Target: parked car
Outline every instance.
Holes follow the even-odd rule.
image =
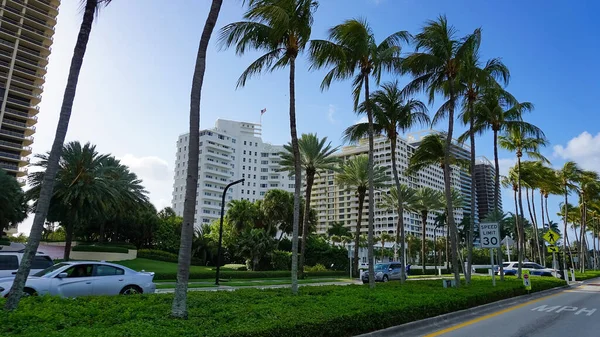
[[[5,277],[14,277],[16,274],[24,254],[22,250],[18,251],[10,251],[0,250],[0,278]],[[52,260],[48,255],[41,252],[37,252],[31,265],[30,276],[43,270],[53,265],[54,264]]]
[[[549,268],[547,268],[536,263],[528,262],[523,262],[522,269],[530,270],[530,275],[535,276],[553,276],[558,278],[562,278],[560,270]],[[509,262],[503,263],[504,275],[517,275],[518,271],[518,262]],[[496,267],[495,273],[498,274],[500,268]]]
[[[129,295],[155,292],[156,286],[153,282],[154,272],[138,272],[117,264],[103,262],[85,261],[62,262],[40,271],[27,279],[24,291],[27,295],[55,295],[65,297],[75,297],[91,295]],[[14,277],[0,279],[0,296],[6,297],[12,285]]]
[[[375,282],[387,282],[391,280],[400,280],[401,276],[401,263],[397,262],[390,262],[388,263],[379,263],[375,264],[374,268],[375,276]],[[365,284],[369,282],[369,274],[366,270],[361,277],[363,283]]]

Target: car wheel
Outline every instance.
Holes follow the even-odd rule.
[[[388,280],[389,280],[387,275],[384,275],[383,278],[383,282],[388,282]]]
[[[36,296],[39,294],[33,289],[29,288],[24,288],[23,293],[23,297]]]
[[[122,289],[120,293],[122,295],[131,295],[142,294],[143,292],[139,287],[131,285],[129,285]]]

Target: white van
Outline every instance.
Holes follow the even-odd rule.
[[[16,274],[24,254],[22,251],[6,251],[0,250],[0,277],[14,277]],[[30,273],[31,275],[49,267],[54,264],[52,260],[48,255],[41,252],[38,252],[32,262]]]

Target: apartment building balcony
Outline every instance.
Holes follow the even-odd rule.
[[[5,115],[13,117],[25,119],[26,123],[28,126],[32,126],[35,124],[37,124],[38,118],[37,116],[32,116],[25,112],[13,109],[7,108],[5,108]]]
[[[232,149],[228,146],[216,143],[214,144],[210,143],[212,142],[206,141],[206,147],[229,153],[233,153],[233,149]]]
[[[5,118],[2,121],[2,123],[23,131],[25,131],[24,132],[26,136],[30,136],[34,134],[37,127],[33,126],[28,126],[27,123],[15,121]]]
[[[205,185],[200,187],[202,188],[200,189],[208,191],[221,193],[223,192],[223,188],[218,186],[213,185],[211,186],[207,186]]]
[[[32,148],[28,146],[23,146],[22,143],[17,143],[4,140],[0,139],[0,149],[5,149],[21,151],[21,155],[24,156],[30,155],[32,152]]]
[[[4,161],[9,161],[17,164],[18,165],[21,163],[25,164],[29,164],[30,160],[30,159],[26,157],[22,157],[21,155],[11,153],[0,150],[0,159]]]
[[[220,160],[226,159],[226,160],[230,161],[230,156],[226,154],[219,153],[212,150],[207,149],[205,153],[207,156],[211,156]]]
[[[4,129],[0,129],[0,135],[5,136],[8,138],[13,139],[19,141],[23,143],[23,145],[31,145],[35,139],[31,136],[27,136],[21,133]]]
[[[202,204],[202,208],[209,208],[214,210],[218,210],[220,212],[221,207],[217,204],[213,204],[215,203],[211,204]]]
[[[217,160],[212,158],[205,158],[207,159],[203,162],[206,163],[204,164],[211,165],[223,168],[227,168],[229,169],[230,167],[228,163],[225,163],[220,160]],[[211,154],[206,154],[207,157],[210,156],[210,157],[219,158]]]
[[[35,93],[30,89],[23,89],[23,88],[12,85],[11,85],[10,89],[9,89],[13,95],[24,96],[23,98],[26,99],[30,100],[31,104],[32,105],[36,105],[40,103],[41,101],[41,95]]]
[[[17,177],[21,177],[27,175],[27,170],[26,168],[10,162],[0,161],[0,167],[8,172],[16,174]]]
[[[36,1],[44,6],[46,6],[47,9],[56,11],[57,14],[59,12],[58,7],[60,2],[56,0],[38,0]],[[33,0],[29,0],[31,4],[31,2]]]

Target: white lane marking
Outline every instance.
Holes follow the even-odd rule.
[[[557,313],[566,312],[572,312],[576,315],[581,315],[579,314],[585,313],[588,317],[593,315],[597,310],[596,308],[581,308],[570,306],[555,306],[541,305],[530,310],[533,311],[544,312],[549,313],[553,312]]]

